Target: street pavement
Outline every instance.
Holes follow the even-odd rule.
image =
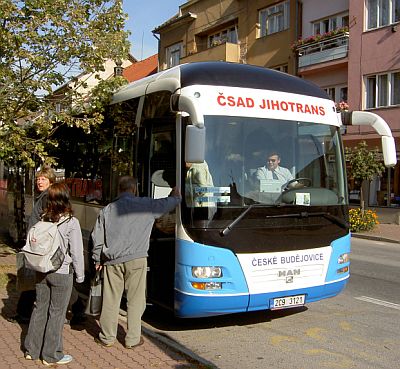
[[[118,328],[117,342],[110,348],[103,347],[94,341],[100,330],[97,319],[90,317],[81,325],[72,326],[65,324],[63,333],[64,343],[64,353],[72,355],[74,360],[69,364],[61,366],[68,368],[134,369],[139,368],[181,369],[198,368],[204,369],[213,367],[190,351],[167,337],[162,336],[143,323],[142,333],[144,340],[144,344],[134,349],[126,349],[123,345],[126,326],[126,319],[121,315]],[[45,367],[40,361],[31,361],[24,358],[22,345],[29,326],[10,322],[6,318],[15,315],[15,310],[19,294],[15,289],[16,273],[16,260],[15,253],[5,234],[0,232],[0,275],[8,275],[8,283],[0,279],[0,369]]]
[[[160,334],[150,326],[143,322],[142,331],[144,339],[144,345],[132,350],[125,349],[123,345],[126,326],[126,319],[121,315],[117,341],[111,348],[105,348],[95,343],[94,338],[99,334],[99,325],[97,319],[90,317],[80,326],[65,325],[63,334],[64,340],[64,352],[73,356],[74,360],[64,367],[71,368],[112,368],[116,369],[157,368],[165,369],[172,368],[178,369],[199,368],[216,368],[213,364],[208,362],[166,336]],[[44,367],[40,361],[31,361],[24,359],[22,343],[27,331],[27,326],[9,322],[6,318],[14,315],[19,293],[15,289],[16,272],[15,261],[15,251],[4,232],[0,232],[0,273],[8,276],[8,283],[0,283],[0,333],[0,369],[17,368],[27,368]],[[367,232],[353,233],[353,237],[396,243],[400,243],[400,226],[395,224],[380,224],[374,230]]]
[[[352,233],[352,237],[359,238],[388,242],[395,243],[400,243],[400,225],[394,224],[378,224],[373,230],[366,232],[362,232]]]

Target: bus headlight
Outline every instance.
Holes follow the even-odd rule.
[[[201,266],[194,266],[196,267],[192,267],[192,276],[196,278],[221,278],[222,276],[222,269],[221,267]]]
[[[349,254],[347,253],[343,253],[345,254],[341,254],[338,259],[338,264],[343,264],[349,262],[350,258],[349,260]]]

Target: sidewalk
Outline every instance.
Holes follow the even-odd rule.
[[[99,333],[98,320],[88,317],[87,321],[81,326],[64,325],[64,352],[73,355],[74,360],[64,367],[73,369],[90,368],[130,369],[143,368],[158,368],[162,369],[173,368],[187,369],[192,368],[209,368],[205,362],[201,363],[201,358],[197,358],[195,354],[153,331],[150,327],[143,327],[144,344],[136,349],[128,350],[123,347],[126,324],[121,316],[120,325],[118,332],[117,341],[111,348],[105,348],[95,343],[94,339]],[[24,339],[28,326],[7,322],[6,317],[15,315],[15,309],[19,295],[15,288],[15,251],[7,245],[4,233],[0,233],[0,276],[9,277],[0,280],[0,333],[0,347],[1,369],[16,368],[45,368],[39,360],[34,362],[24,359],[21,343]]]
[[[394,224],[378,224],[372,231],[366,232],[362,232],[352,233],[352,237],[357,238],[369,239],[371,240],[388,242],[395,243],[400,243],[400,225]]]
[[[198,357],[192,352],[166,337],[159,334],[144,322],[143,327],[144,345],[134,350],[126,350],[122,345],[126,324],[123,317],[121,317],[117,343],[112,348],[104,348],[93,342],[99,331],[98,319],[90,318],[80,327],[64,326],[64,345],[65,353],[71,354],[74,358],[73,362],[64,367],[69,368],[111,368],[115,369],[158,368],[162,369],[175,368],[185,369],[194,368],[206,369],[214,366]],[[1,369],[16,368],[43,368],[42,362],[33,362],[24,359],[21,344],[26,334],[27,325],[21,325],[8,322],[5,317],[14,315],[19,293],[15,291],[15,251],[8,244],[3,232],[0,232],[0,275],[8,276],[8,284],[0,278],[0,332],[0,345]],[[400,226],[393,224],[380,224],[372,232],[352,233],[352,237],[369,239],[396,243],[400,243]]]

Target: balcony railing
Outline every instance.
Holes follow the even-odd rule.
[[[320,63],[332,61],[343,58],[348,56],[348,44],[349,36],[348,32],[321,40],[317,42],[309,43],[305,45],[299,46],[296,50],[299,56],[298,68],[301,68]]]
[[[240,49],[240,45],[234,43],[226,42],[219,45],[211,47],[205,50],[193,53],[185,57],[181,58],[181,63],[193,62],[202,61],[218,61],[239,62]]]

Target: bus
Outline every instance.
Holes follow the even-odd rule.
[[[137,176],[139,195],[155,198],[166,197],[174,186],[181,188],[182,202],[177,209],[156,221],[151,237],[148,262],[147,297],[150,303],[172,310],[177,317],[193,318],[254,311],[292,308],[337,295],[344,289],[349,279],[351,234],[349,230],[348,193],[342,134],[348,125],[371,125],[382,138],[382,151],[386,167],[396,165],[395,141],[386,122],[377,115],[366,112],[337,113],[334,103],[322,89],[308,81],[280,72],[256,66],[223,62],[199,62],[179,65],[124,86],[114,94],[103,130],[91,140],[75,133],[69,139],[66,131],[62,133],[71,155],[60,165],[72,193],[75,214],[80,219],[84,237],[88,239],[99,210],[116,196],[118,177],[128,174]],[[268,176],[268,172],[275,172],[278,176]]]

